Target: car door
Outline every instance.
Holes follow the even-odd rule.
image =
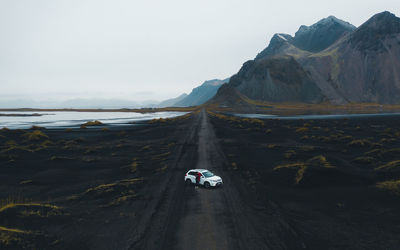
[[[204,185],[204,183],[206,179],[202,173],[200,179],[199,183],[200,185]]]
[[[189,172],[188,176],[192,182],[192,183],[196,183],[196,172],[192,171],[190,172]]]

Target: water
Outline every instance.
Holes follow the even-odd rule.
[[[187,112],[165,112],[147,113],[123,112],[62,112],[0,112],[2,114],[40,114],[43,116],[0,116],[0,128],[5,127],[12,129],[24,129],[32,127],[33,125],[48,128],[75,128],[88,121],[98,120],[107,125],[126,125],[133,122],[143,121],[161,118],[171,118],[187,114]]]
[[[246,118],[270,119],[294,120],[305,119],[303,120],[325,119],[330,119],[361,118],[375,117],[394,116],[400,116],[400,113],[381,113],[359,114],[330,114],[320,115],[316,114],[312,115],[302,115],[282,116],[278,115],[262,114],[241,114],[235,113],[234,116]]]

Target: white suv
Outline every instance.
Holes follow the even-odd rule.
[[[193,169],[188,171],[185,175],[184,179],[186,184],[188,185],[192,184],[196,184],[196,178],[199,172],[200,174],[200,179],[198,184],[203,186],[207,188],[212,187],[217,187],[222,185],[223,184],[222,179],[221,177],[215,175],[211,172],[205,169]]]

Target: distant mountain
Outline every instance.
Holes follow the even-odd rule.
[[[156,106],[161,108],[164,107],[170,107],[174,106],[174,105],[182,100],[188,96],[186,93],[184,93],[179,96],[175,98],[169,99],[161,102]]]
[[[217,79],[205,81],[201,86],[194,88],[190,94],[183,99],[176,103],[175,104],[174,106],[183,107],[191,106],[195,106],[203,104],[213,97],[214,97],[218,90],[222,85],[223,84],[229,81],[229,78],[222,80]]]
[[[323,19],[310,27],[301,26],[295,37],[285,34],[275,34],[268,47],[258,54],[256,58],[243,64],[238,73],[232,77],[228,84],[244,96],[250,99],[271,102],[293,102],[316,103],[327,101],[337,104],[353,102],[400,103],[400,19],[389,12],[384,12],[374,16],[358,28],[333,16]],[[221,99],[219,91],[214,99]]]
[[[95,109],[100,108],[108,109],[131,108],[140,108],[145,107],[152,106],[151,103],[155,103],[157,101],[146,101],[138,102],[130,100],[119,99],[93,98],[73,98],[75,99],[61,100],[44,100],[40,101],[27,99],[14,99],[0,100],[0,108],[55,108],[59,109],[66,108],[73,108],[80,109],[91,108]]]
[[[229,78],[223,80],[215,79],[206,81],[200,86],[193,89],[189,95],[183,94],[177,98],[171,99],[162,102],[157,106],[162,107],[184,107],[195,106],[203,104],[209,100],[214,97],[218,90],[223,84],[228,82]]]

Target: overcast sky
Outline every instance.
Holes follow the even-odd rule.
[[[160,100],[188,92],[194,87],[209,79],[228,77],[237,72],[244,62],[255,57],[257,53],[267,46],[274,33],[288,33],[293,35],[302,24],[310,25],[325,17],[332,15],[358,26],[374,14],[387,10],[400,17],[400,0],[394,0],[306,0],[302,1],[230,0],[95,0],[0,0],[0,101],[11,99],[60,100],[82,97],[93,98],[119,98],[139,101],[146,100]]]

